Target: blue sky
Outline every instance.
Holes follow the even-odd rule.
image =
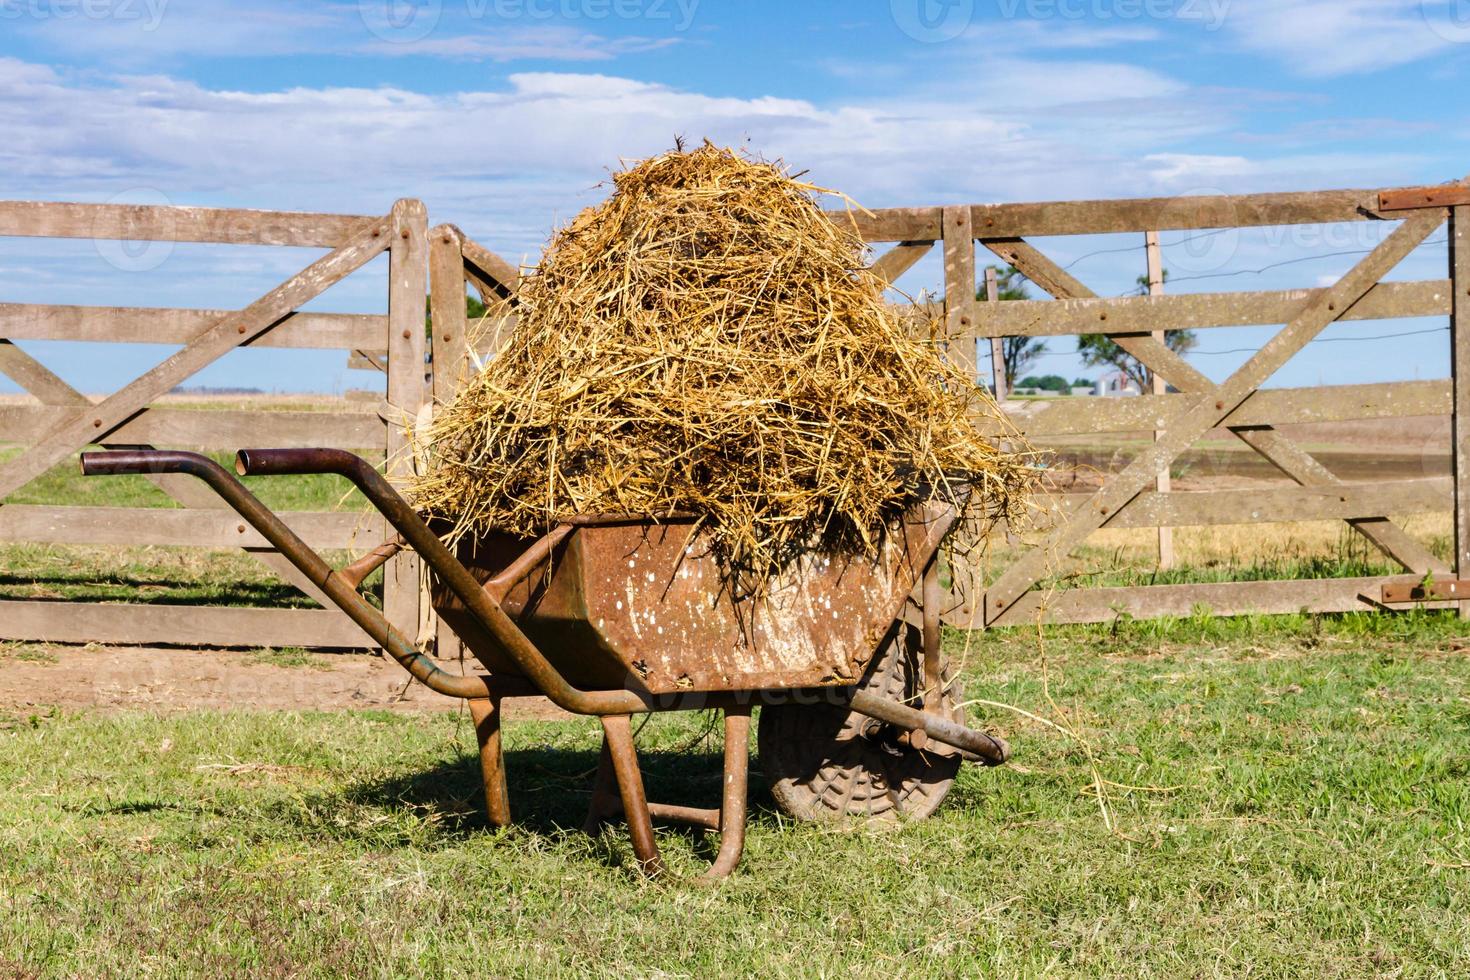
[[[1470,0],[899,0],[787,3],[712,0],[348,0],[339,3],[191,0],[0,0],[0,162],[5,198],[145,202],[382,213],[400,196],[425,199],[433,221],[451,221],[511,259],[532,260],[552,228],[604,194],[597,184],[613,165],[670,147],[675,135],[741,145],[786,162],[871,207],[1437,183],[1470,173]],[[312,259],[311,251],[0,239],[0,301],[240,307]],[[1189,243],[1166,233],[1164,257],[1178,291],[1309,286],[1330,281],[1383,235],[1381,224],[1247,231]],[[1357,382],[1446,375],[1448,362],[1442,321],[1336,324],[1325,337],[1394,337],[1311,345],[1278,375],[1274,383]],[[345,354],[242,351],[194,380],[293,391],[375,386],[375,376],[345,370]],[[120,385],[168,352],[166,348],[25,343],[75,385],[97,393]],[[1038,241],[1101,294],[1124,293],[1143,267],[1140,235]],[[1205,330],[1194,363],[1221,378],[1269,334],[1265,329]],[[314,307],[367,312],[383,309],[382,271],[370,269],[337,287]],[[1395,270],[1396,279],[1444,275],[1445,246],[1431,243]],[[1078,374],[1070,340],[1056,340],[1042,370]],[[924,262],[900,284],[910,292],[939,286],[938,263]]]

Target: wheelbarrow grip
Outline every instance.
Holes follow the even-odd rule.
[[[196,460],[213,463],[195,453],[155,450],[133,451],[85,452],[80,455],[81,471],[84,476],[105,475],[143,475],[178,472],[193,473],[200,468]]]
[[[361,461],[359,457],[344,450],[320,448],[290,448],[286,449],[243,449],[238,452],[236,458],[236,471],[242,475],[292,475],[315,474],[328,472],[346,475]]]

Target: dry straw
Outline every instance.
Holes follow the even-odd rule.
[[[718,553],[735,568],[766,576],[802,550],[815,546],[864,553],[906,507],[935,499],[960,503],[972,519],[1019,515],[1032,472],[1025,456],[1003,451],[976,428],[976,420],[998,414],[985,392],[945,360],[930,328],[915,337],[913,321],[884,304],[882,282],[865,268],[866,246],[851,229],[826,217],[813,198],[821,190],[791,177],[783,168],[708,143],[690,152],[669,152],[612,175],[613,195],[555,234],[538,267],[522,279],[517,324],[504,350],[437,412],[428,435],[429,465],[412,490],[420,507],[451,522],[457,537],[495,529],[535,535],[574,513],[623,513],[656,518],[680,511],[699,515]]]

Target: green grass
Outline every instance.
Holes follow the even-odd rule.
[[[244,657],[244,663],[255,665],[265,665],[286,668],[303,668],[317,670],[328,670],[332,666],[322,657],[314,656],[300,647],[287,647],[285,648],[263,648],[248,652]]]
[[[0,546],[0,598],[201,605],[313,606],[312,601],[272,575],[258,561],[242,552],[210,552],[181,548],[114,548],[17,544]]]
[[[1470,964],[1470,676],[1464,625],[1448,616],[1427,614],[1179,620],[991,633],[950,639],[972,697],[1021,707],[1077,731],[1079,740],[1009,710],[973,705],[972,717],[1003,730],[1017,750],[1011,767],[967,770],[936,817],[889,832],[797,826],[773,810],[757,773],[747,860],[719,889],[638,879],[621,838],[587,839],[578,832],[597,744],[592,723],[511,723],[506,734],[516,828],[491,832],[482,819],[468,718],[351,714],[66,715],[39,709],[0,720],[0,971],[70,974],[545,975],[772,975],[1463,976]],[[701,731],[700,718],[660,716],[640,736],[653,798],[701,803],[718,797],[717,745],[677,753]],[[699,871],[706,852],[686,835],[659,835],[678,875]],[[1106,779],[1110,830],[1093,788]]]
[[[1252,555],[1224,555],[1184,563],[1163,570],[1134,551],[1120,547],[1109,549],[1089,544],[1078,548],[1071,563],[1081,571],[1064,576],[1053,576],[1040,581],[1038,588],[1079,588],[1315,579],[1378,576],[1402,574],[1404,569],[1381,553],[1364,538],[1344,526],[1335,543],[1314,552],[1287,544],[1273,548],[1271,526],[1255,527],[1263,542]],[[1453,537],[1447,534],[1433,534],[1422,537],[1425,547],[1439,559],[1453,561]],[[993,563],[991,578],[998,576],[1015,556],[1011,554]]]
[[[0,641],[0,665],[9,660],[23,662],[53,664],[58,663],[60,658],[55,652],[43,646],[6,641]]]
[[[1068,588],[1111,587],[1358,577],[1403,574],[1402,567],[1383,556],[1364,553],[1346,553],[1265,557],[1242,563],[1219,561],[1180,565],[1165,569],[1149,567],[1134,559],[1093,547],[1078,549],[1076,561],[1086,571],[1063,578],[1044,579],[1037,587],[1043,589],[1062,582]],[[1429,542],[1431,552],[1437,553],[1448,551],[1443,542]]]

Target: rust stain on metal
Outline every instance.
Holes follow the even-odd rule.
[[[1422,582],[1386,584],[1381,587],[1381,601],[1385,603],[1393,603],[1439,601],[1470,599],[1470,580],[1447,578],[1437,578]]]
[[[1470,184],[1457,183],[1441,185],[1403,188],[1383,191],[1378,194],[1380,211],[1393,211],[1419,208],[1456,206],[1470,204]]]

